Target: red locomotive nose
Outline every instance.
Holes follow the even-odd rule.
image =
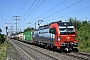
[[[70,42],[71,40],[70,36],[67,36],[66,39],[67,42]]]
[[[71,38],[69,37],[65,38],[68,40]]]

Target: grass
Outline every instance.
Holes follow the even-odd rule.
[[[86,47],[88,48],[81,48],[83,49],[79,48],[80,53],[81,52],[90,53],[90,47]]]
[[[81,42],[79,42],[79,44],[78,48],[80,52],[90,53],[90,42],[86,42],[85,40],[85,42],[83,41]]]
[[[5,42],[1,44],[0,45],[0,60],[5,60],[6,56],[7,57],[6,53],[7,53],[8,44]]]

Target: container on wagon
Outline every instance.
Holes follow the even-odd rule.
[[[29,41],[32,42],[32,31],[31,30],[29,31],[24,32],[24,39],[25,41]]]

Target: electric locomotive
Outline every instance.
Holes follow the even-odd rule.
[[[45,46],[45,48],[52,48],[57,49],[63,51],[72,51],[75,46],[77,49],[78,45],[78,41],[76,39],[76,31],[72,23],[71,22],[67,22],[57,21],[58,22],[53,22],[47,25],[41,26],[39,28],[34,30],[33,38],[34,44],[37,44]]]

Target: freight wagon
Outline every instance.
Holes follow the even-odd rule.
[[[32,30],[31,30],[24,32],[24,40],[29,42],[32,43],[33,43],[32,36]]]
[[[72,23],[70,22],[66,22],[56,21],[58,22],[53,22],[47,25],[42,26],[41,25],[38,29],[34,30],[33,40],[35,45],[36,44],[42,45],[46,48],[52,48],[57,49],[61,51],[72,51],[74,47],[78,47],[78,41],[76,39],[76,31]]]
[[[19,40],[23,40],[24,38],[23,39],[24,35],[25,34],[22,33],[18,34],[18,36]]]

